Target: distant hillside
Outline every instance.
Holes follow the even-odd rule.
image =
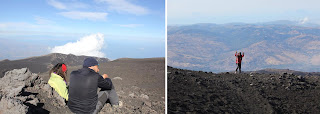
[[[237,51],[245,52],[245,56],[243,59],[242,69],[248,71],[254,71],[267,68],[286,69],[290,69],[309,72],[315,71],[319,71],[320,67],[320,28],[316,27],[296,26],[299,24],[294,24],[283,21],[255,24],[236,23],[226,24],[212,24],[208,23],[204,24],[199,24],[180,26],[168,26],[168,65],[175,67],[196,70],[219,72],[223,72],[235,70],[236,67],[234,54]]]
[[[0,77],[2,77],[6,71],[8,71],[14,69],[18,69],[28,67],[32,72],[36,73],[40,72],[41,73],[46,72],[50,69],[55,65],[60,62],[62,62],[68,65],[69,66],[73,66],[82,65],[85,58],[89,57],[87,56],[78,56],[70,54],[66,55],[67,54],[53,53],[51,54],[50,54],[42,56],[32,57],[24,59],[9,61],[11,60],[4,60],[0,61]],[[105,58],[96,58],[98,62],[104,63],[109,61],[109,59]]]

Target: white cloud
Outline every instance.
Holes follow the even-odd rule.
[[[305,24],[309,19],[310,18],[306,17],[300,21],[300,24]]]
[[[3,23],[0,23],[0,30],[24,30],[41,31],[45,30],[49,31],[62,30],[66,30],[63,27],[55,25],[45,24],[37,24],[22,22],[7,22]]]
[[[79,11],[79,9],[89,8],[88,7],[90,6],[87,4],[76,1],[66,2],[60,2],[56,0],[47,0],[48,4],[56,8],[62,10],[66,10],[63,12],[58,13],[58,14],[71,19],[76,19],[83,20],[85,19],[95,21],[102,20],[102,21],[106,20],[106,15],[107,17],[108,13],[101,12],[97,12]]]
[[[73,2],[71,3],[67,3],[67,6],[71,9],[82,9],[87,8],[90,6],[84,3],[78,2]]]
[[[265,62],[269,65],[280,65],[285,64],[285,63],[273,57],[267,57],[269,58],[265,59]]]
[[[2,23],[0,23],[0,30],[6,28],[8,26],[6,24]]]
[[[48,0],[47,3],[52,6],[56,8],[57,9],[64,10],[79,9],[83,8],[87,8],[90,7],[86,4],[80,2],[76,2],[76,1],[66,3],[57,1],[58,0]]]
[[[105,57],[105,54],[100,50],[103,48],[104,44],[104,35],[100,33],[96,33],[98,34],[94,34],[87,36],[86,36],[82,38],[76,42],[70,42],[64,45],[60,46],[55,46],[55,47],[51,49],[51,53],[60,53],[67,54],[82,55],[100,57]]]
[[[54,23],[54,22],[50,20],[39,16],[35,16],[35,18],[33,19],[35,19],[37,24],[50,24]]]
[[[97,0],[95,1],[100,2],[107,3],[109,6],[109,10],[113,10],[116,11],[120,13],[128,13],[138,15],[142,15],[150,13],[148,9],[138,5],[136,5],[127,1],[128,0]]]
[[[64,3],[54,0],[48,0],[48,2],[47,0],[48,4],[58,9],[67,9],[66,5]]]
[[[122,25],[118,25],[122,27],[133,28],[141,26],[144,26],[141,24],[126,24]]]
[[[70,11],[68,12],[64,12],[58,13],[61,15],[65,17],[73,19],[77,19],[81,20],[86,19],[95,21],[102,20],[102,21],[106,20],[106,15],[107,17],[108,13],[96,12],[86,12],[74,11]]]
[[[310,63],[313,65],[320,65],[320,55],[315,55],[311,58]]]

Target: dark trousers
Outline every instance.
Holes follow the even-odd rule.
[[[241,63],[237,63],[237,65],[236,72],[239,68],[239,73],[241,73]]]
[[[113,89],[109,90],[103,90],[98,93],[98,101],[96,107],[96,109],[93,114],[98,114],[99,111],[100,113],[100,111],[107,102],[109,100],[111,105],[113,106],[114,105],[119,105],[119,99],[117,94],[113,86]]]

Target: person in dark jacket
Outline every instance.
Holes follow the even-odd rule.
[[[70,76],[69,93],[69,99],[68,106],[70,110],[74,113],[97,114],[102,108],[108,99],[110,101],[111,105],[117,107],[119,104],[119,100],[111,80],[106,73],[101,76],[98,72],[99,72],[98,63],[94,58],[90,57],[85,59],[83,64],[83,68],[75,71],[71,72]],[[98,88],[102,88],[101,89],[97,94]]]
[[[241,73],[241,65],[242,59],[244,56],[244,51],[242,55],[241,52],[239,53],[237,53],[237,50],[235,54],[236,58],[236,62],[237,66],[235,73],[237,73],[238,68],[239,69],[239,73]]]

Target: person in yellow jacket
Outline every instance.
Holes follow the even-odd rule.
[[[68,93],[66,77],[67,75],[67,66],[63,63],[59,63],[53,67],[50,71],[49,73],[50,77],[50,78],[48,82],[49,85],[62,97],[67,101],[68,101]]]

